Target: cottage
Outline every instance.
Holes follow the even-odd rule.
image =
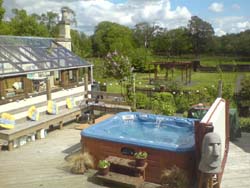
[[[70,25],[67,19],[67,14],[66,10],[62,9],[62,19],[59,26],[60,29],[59,38],[24,37],[16,36],[0,36],[0,105],[9,101],[25,98],[31,95],[44,93],[47,89],[52,91],[64,88],[74,87],[83,84],[85,79],[85,84],[92,83],[92,65],[71,52]]]

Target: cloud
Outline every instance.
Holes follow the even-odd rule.
[[[11,8],[25,9],[29,13],[35,13],[39,14],[48,12],[49,11],[53,11],[59,13],[62,6],[67,6],[74,10],[76,14],[77,23],[78,23],[77,29],[83,31],[87,34],[92,34],[96,25],[102,21],[109,21],[114,22],[131,27],[135,26],[138,22],[148,22],[152,24],[157,24],[161,26],[166,27],[169,29],[176,28],[182,26],[187,26],[188,21],[191,17],[191,14],[187,7],[183,6],[177,6],[174,10],[171,6],[170,0],[128,0],[121,3],[115,3],[111,1],[107,0],[38,0],[9,0],[5,1],[4,6],[9,8],[7,11],[9,16]]]
[[[240,8],[241,8],[239,4],[233,4],[232,7],[234,10],[240,10]]]
[[[221,36],[226,34],[227,33],[220,28],[215,28],[214,30],[215,32],[216,37],[217,36]]]
[[[224,5],[221,3],[220,3],[215,2],[211,4],[208,8],[210,11],[216,12],[219,13],[217,12],[222,12],[223,11]]]
[[[216,29],[218,30],[215,30],[217,36],[218,35],[222,33],[222,31],[226,33],[238,33],[245,30],[250,29],[250,22],[243,17],[239,16],[229,16],[227,17],[217,18],[212,22],[214,22],[213,25],[216,25]]]
[[[248,21],[242,21],[244,22],[239,22],[235,25],[239,28],[240,31],[244,31],[245,30],[250,29],[250,22]]]

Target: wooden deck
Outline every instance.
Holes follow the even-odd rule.
[[[230,142],[229,153],[224,173],[222,180],[222,188],[249,188],[250,186],[250,133],[242,133],[242,137],[237,140],[238,141]]]
[[[0,186],[6,188],[35,188],[39,187],[46,188],[69,188],[73,186],[75,188],[81,188],[85,187],[90,188],[104,188],[105,186],[94,184],[96,183],[86,180],[96,172],[92,171],[84,175],[73,175],[65,168],[66,164],[65,157],[73,151],[80,147],[79,141],[80,139],[80,130],[76,130],[74,127],[80,124],[72,123],[71,125],[67,125],[61,130],[57,130],[50,132],[46,138],[29,143],[13,151],[0,151]],[[250,175],[250,133],[243,133],[241,138],[238,141],[230,142],[229,154],[222,182],[222,188],[249,188],[250,182],[249,173]],[[143,188],[151,188],[154,186],[146,183]]]
[[[81,115],[81,111],[78,107],[73,109],[64,109],[63,111],[56,115],[43,115],[39,121],[30,121],[28,120],[20,124],[15,125],[15,128],[10,130],[0,130],[0,138],[4,140],[8,141],[8,149],[11,150],[13,149],[14,141],[15,139],[34,133],[36,133],[38,138],[39,137],[41,136],[39,134],[41,129],[47,129],[52,125],[59,125],[60,128],[62,128],[63,124],[73,119],[75,119]]]
[[[95,123],[98,123],[104,120],[113,116],[115,114],[107,114],[105,115],[104,115],[96,119],[95,118]],[[94,125],[92,124],[85,123],[83,124],[77,125],[76,124],[75,129],[82,130],[89,127],[90,126]]]
[[[0,151],[0,183],[1,187],[8,188],[35,188],[39,187],[48,188],[67,188],[71,187],[78,188],[86,187],[91,188],[97,188],[101,187],[87,181],[88,176],[78,175],[74,175],[69,172],[65,166],[67,165],[64,159],[71,151],[76,149],[80,139],[80,131],[76,130],[72,127],[66,127],[62,130],[56,130],[52,132],[44,139],[38,140],[34,142],[31,142],[15,150],[11,151]]]
[[[64,158],[76,150],[80,148],[80,130],[76,130],[74,127],[80,124],[76,123],[65,126],[62,130],[57,130],[50,132],[46,138],[32,142],[12,151],[0,151],[0,186],[6,188],[36,188],[40,187],[45,188],[72,188],[70,187],[79,188],[106,188],[107,186],[94,183],[92,181],[88,181],[88,178],[92,176],[97,172],[93,170],[83,175],[75,175],[69,172],[69,168],[67,168],[67,163]],[[146,188],[154,188],[152,184],[148,184],[143,187]]]

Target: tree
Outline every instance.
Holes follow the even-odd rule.
[[[131,65],[128,59],[128,57],[126,57],[120,54],[116,51],[107,54],[106,58],[105,69],[106,75],[110,76],[108,77],[113,77],[119,80],[123,80],[123,79],[127,78],[127,79],[131,77],[131,71],[132,73],[131,66]]]
[[[4,17],[5,11],[5,10],[2,6],[3,0],[0,0],[0,35],[7,35],[11,34],[11,30],[8,22],[2,21]]]
[[[152,45],[155,52],[159,54],[170,55],[181,55],[185,53],[189,53],[191,48],[190,41],[187,29],[182,27],[175,29],[167,31],[168,30],[164,30],[163,32],[158,33],[155,37]]]
[[[83,32],[79,32],[75,30],[71,30],[71,36],[72,46],[72,50],[73,52],[81,57],[88,57],[92,55],[92,46],[91,39],[84,34]]]
[[[243,99],[248,99],[249,101],[250,97],[250,76],[247,76],[243,78],[241,82],[241,89],[239,93],[239,94],[242,98]]]
[[[167,29],[163,29],[161,32],[157,32],[157,33],[152,41],[151,45],[152,49],[154,52],[155,53],[161,55],[170,55],[170,50],[171,46],[168,34],[168,30]]]
[[[134,49],[130,56],[132,66],[135,68],[135,71],[140,72],[145,72],[147,68],[146,65],[148,64],[146,63],[151,61],[151,57],[152,55],[149,49],[141,48],[137,48],[135,49]]]
[[[200,55],[200,53],[205,52],[206,52],[206,49],[209,48],[210,42],[211,42],[214,35],[214,31],[213,28],[210,23],[207,22],[202,20],[202,19],[197,16],[192,16],[191,19],[188,24],[188,28],[190,35],[192,43],[192,47],[196,57]]]
[[[160,27],[156,25],[151,26],[149,23],[145,22],[142,22],[137,24],[136,23],[135,28],[133,34],[134,38],[136,42],[139,47],[150,48],[151,46],[151,41],[152,41],[154,36],[159,29],[160,31]]]
[[[5,13],[5,9],[2,7],[3,1],[4,0],[0,0],[0,23],[1,23]]]
[[[111,52],[116,51],[125,55],[128,55],[134,48],[132,37],[132,32],[129,28],[116,23],[108,22],[109,21],[105,21],[98,24],[95,30],[95,32],[92,38],[93,44],[93,48],[96,56],[100,56],[104,57],[108,52]]]
[[[239,108],[240,114],[241,116],[248,117],[250,116],[250,109],[249,111],[250,103],[250,76],[248,75],[249,76],[245,76],[241,81],[241,89],[238,94],[239,97],[237,99],[237,103]]]
[[[168,36],[170,43],[170,54],[175,55],[183,55],[181,54],[186,53],[190,52],[190,47],[191,49],[190,42],[188,35],[188,32],[186,28],[183,28],[182,27],[175,29],[171,30],[168,32]]]
[[[49,36],[49,34],[47,28],[43,25],[38,23],[38,22],[35,16],[30,15],[29,16],[25,10],[23,10],[13,9],[12,11],[15,16],[11,19],[10,25],[14,35],[23,36]]]
[[[41,15],[34,14],[30,15],[33,16],[40,24],[44,25],[48,29],[49,35],[53,37],[57,37],[59,32],[58,26],[57,26],[59,22],[59,17],[58,13],[55,13],[50,11],[46,13],[42,13]]]
[[[247,30],[238,34],[239,35],[238,46],[237,46],[239,56],[240,55],[249,56],[250,54],[250,30]]]

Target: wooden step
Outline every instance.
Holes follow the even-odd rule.
[[[145,170],[147,166],[147,163],[145,163],[145,165],[141,167],[139,167],[135,166],[135,160],[132,160],[118,157],[114,156],[110,156],[105,159],[110,162],[110,171],[119,173],[127,175],[139,177],[142,176],[143,179],[145,179]]]
[[[100,175],[97,173],[95,174],[95,178],[102,181],[104,183],[106,183],[112,185],[117,185],[119,187],[138,188],[139,188],[144,181],[142,178],[138,177],[134,177],[118,173],[114,172],[110,172],[105,176]]]

